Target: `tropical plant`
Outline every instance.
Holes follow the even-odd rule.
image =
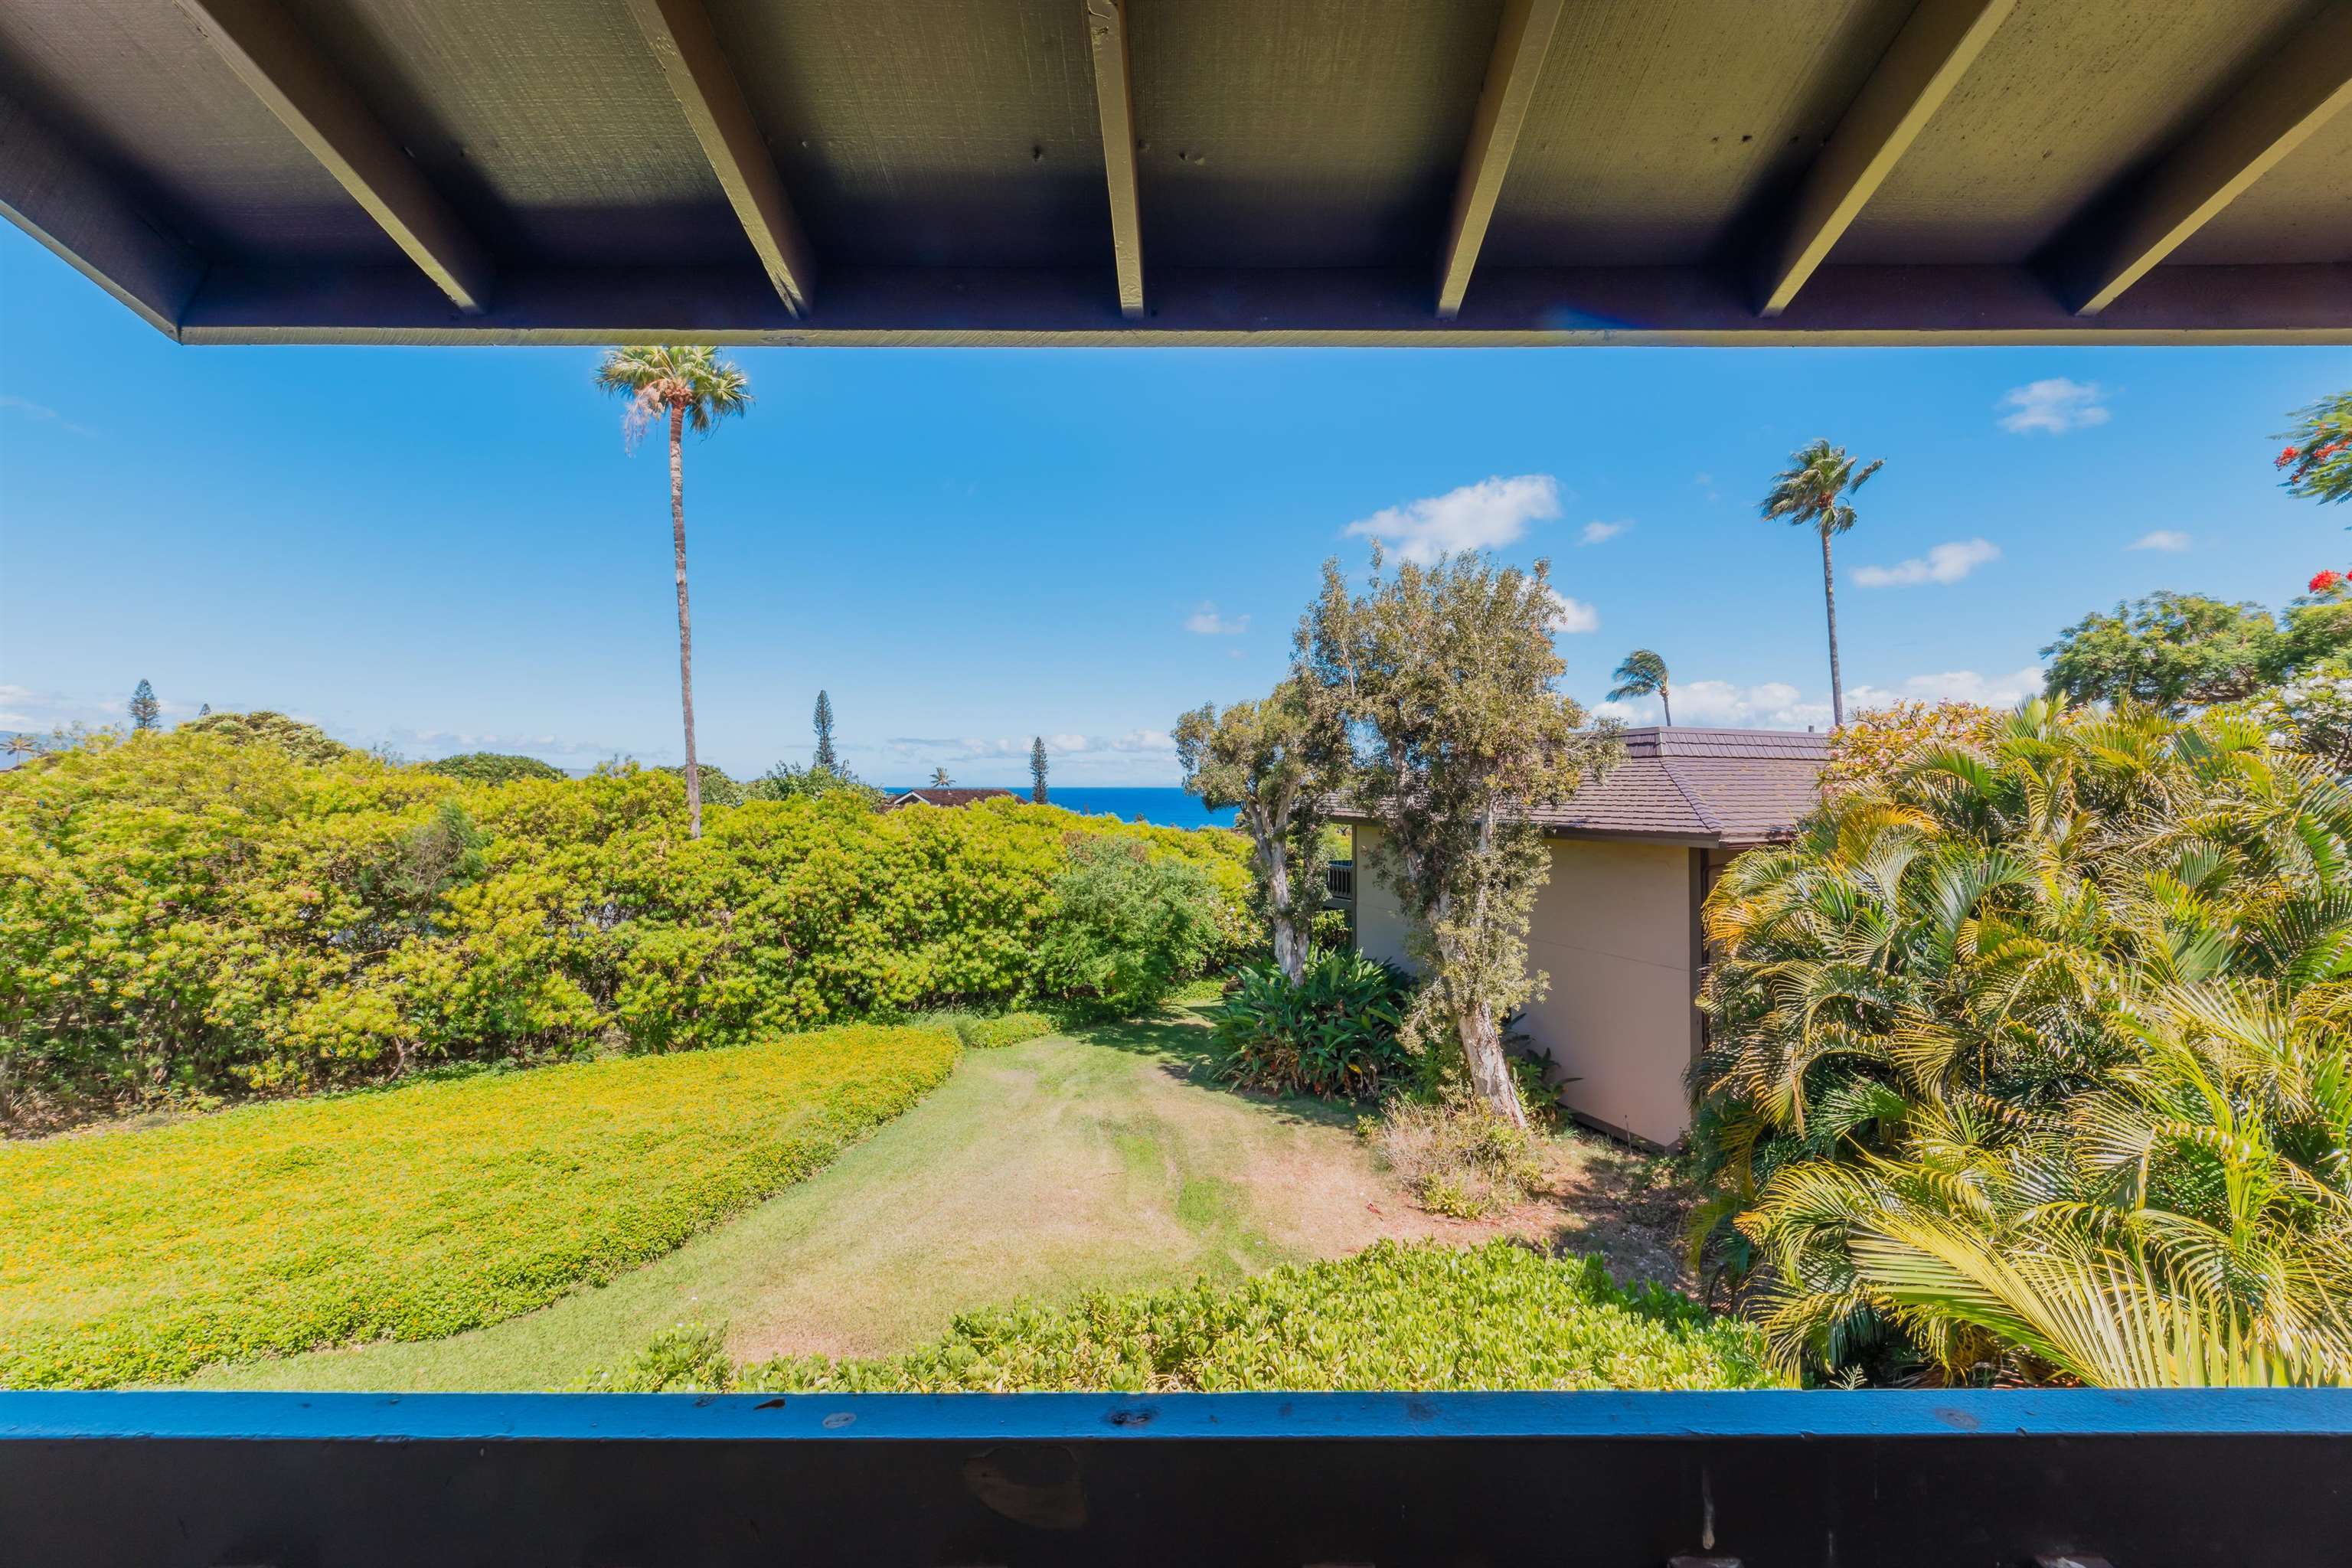
[[[11,731],[0,744],[0,750],[14,761],[20,762],[26,757],[39,754],[43,748],[41,738],[28,731]]]
[[[2298,675],[2283,685],[2262,692],[2245,705],[2245,711],[2268,731],[2276,743],[2311,757],[2339,776],[2352,774],[2352,660],[2335,657]]]
[[[834,713],[827,691],[821,689],[817,696],[813,717],[815,743],[811,763],[811,769],[831,773],[840,773],[841,768],[834,742]]]
[[[159,727],[161,712],[160,703],[149,681],[142,678],[138,682],[127,705],[127,710],[133,732],[153,731]]]
[[[1066,864],[1053,884],[1057,914],[1039,947],[1038,961],[1046,984],[1081,1016],[1100,1018],[1149,1016],[1160,1010],[1181,983],[1197,975],[1217,945],[1213,888],[1206,873],[1183,860],[1152,858],[1142,845],[1109,837],[1081,838],[1070,846]]]
[[[1765,520],[1784,519],[1793,525],[1813,527],[1821,542],[1834,725],[1843,725],[1843,692],[1835,616],[1831,538],[1852,529],[1857,517],[1848,498],[1883,467],[1883,459],[1860,466],[1843,448],[1820,438],[1791,455],[1790,468],[1778,474],[1759,510]]]
[[[1981,742],[1929,749],[1906,767],[1835,793],[1790,845],[1751,850],[1728,867],[1707,900],[1709,1047],[1695,1072],[1700,1167],[1717,1189],[1697,1225],[1709,1266],[1751,1286],[1778,1355],[1827,1371],[1969,1381],[2063,1379],[2097,1383],[2341,1381],[2352,1371],[2352,791],[2241,716],[2215,713],[2188,723],[2140,710],[2087,711],[2037,699]]]
[[[1549,853],[1528,809],[1559,805],[1621,753],[1613,731],[1586,731],[1584,710],[1555,689],[1565,667],[1551,640],[1558,603],[1544,561],[1529,571],[1498,565],[1482,552],[1442,558],[1431,567],[1407,561],[1387,577],[1376,548],[1370,584],[1353,594],[1335,560],[1326,563],[1322,590],[1298,632],[1298,674],[1321,688],[1354,740],[1347,780],[1353,801],[1380,828],[1366,860],[1397,897],[1408,922],[1407,954],[1427,980],[1406,1023],[1408,1045],[1438,1055],[1506,1122],[1523,1127],[1527,1119],[1504,1048],[1501,1022],[1549,984],[1528,962],[1527,934],[1537,893],[1549,874]]]
[[[1398,1037],[1413,991],[1412,980],[1401,970],[1350,950],[1318,953],[1295,980],[1277,966],[1252,966],[1240,972],[1228,994],[1210,1016],[1213,1033],[1228,1057],[1225,1076],[1246,1086],[1276,1092],[1350,1099],[1372,1099],[1410,1073],[1413,1060]]]
[[[1047,782],[1048,758],[1043,737],[1034,737],[1030,756],[1030,763],[1033,784],[1031,797],[1033,804],[1045,805],[1050,803]]]
[[[2288,444],[2275,460],[2275,465],[2285,476],[2282,482],[2291,494],[2325,502],[2341,502],[2352,498],[2352,391],[2345,391],[2321,400],[2297,413],[2295,426],[2285,435]]]
[[[1672,727],[1669,672],[1664,658],[1654,651],[1644,648],[1633,650],[1620,663],[1612,677],[1618,683],[1607,693],[1607,701],[1617,702],[1655,695],[1661,700],[1664,725]]]
[[[943,767],[935,767],[929,784],[933,788],[946,788],[953,786],[953,781],[948,771]]]
[[[1265,904],[1275,965],[1294,984],[1301,980],[1311,943],[1313,921],[1325,898],[1324,828],[1329,818],[1328,795],[1344,783],[1348,750],[1343,721],[1328,688],[1296,677],[1283,682],[1263,701],[1243,701],[1220,710],[1209,704],[1181,716],[1172,731],[1185,788],[1211,808],[1236,807],[1237,824],[1251,839],[1260,893]]]
[[[697,757],[691,677],[691,638],[683,494],[683,434],[689,426],[697,434],[708,435],[720,419],[747,413],[753,398],[742,371],[707,346],[637,345],[608,350],[595,374],[597,386],[627,399],[624,433],[632,448],[650,422],[666,418],[667,429],[686,779],[688,837],[699,838],[702,828],[700,777]]]

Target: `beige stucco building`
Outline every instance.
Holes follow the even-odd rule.
[[[1694,1004],[1704,963],[1698,907],[1717,874],[1744,849],[1787,836],[1816,798],[1827,738],[1819,734],[1674,728],[1628,731],[1625,761],[1559,810],[1538,814],[1550,842],[1551,877],[1538,897],[1529,933],[1529,963],[1549,977],[1547,994],[1529,1007],[1520,1024],[1538,1054],[1548,1054],[1562,1101],[1580,1121],[1652,1143],[1673,1144],[1688,1128],[1685,1072],[1703,1044],[1703,1019]],[[1355,844],[1354,920],[1358,949],[1371,956],[1405,963],[1406,924],[1393,895],[1368,866],[1380,830],[1360,820],[1350,824]]]

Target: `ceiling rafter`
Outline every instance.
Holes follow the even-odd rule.
[[[2334,0],[2258,67],[2216,110],[2113,203],[2096,205],[2064,234],[2054,249],[2052,267],[2077,315],[2095,316],[2103,311],[2333,116],[2352,105],[2352,3]]]
[[[815,268],[811,249],[774,162],[700,0],[630,0],[631,8],[710,165],[777,292],[795,317],[808,314]]]
[[[5,216],[155,328],[177,339],[184,309],[205,276],[205,259],[149,219],[108,177],[27,105],[0,91],[0,216]]]
[[[1124,0],[1086,0],[1086,19],[1092,57],[1109,205],[1118,292],[1121,314],[1130,320],[1143,317],[1145,310],[1134,117]]]
[[[1759,283],[1759,314],[1770,319],[1785,311],[2014,8],[2015,0],[1920,0],[1803,178],[1775,242],[1763,255]]]
[[[1436,312],[1442,319],[1453,319],[1459,315],[1475,262],[1486,234],[1554,33],[1564,7],[1563,0],[1509,0],[1502,17],[1456,184],[1445,239],[1438,267]]]
[[[181,9],[236,75],[463,313],[478,314],[487,308],[495,275],[491,259],[390,132],[375,118],[328,59],[272,0],[177,0]]]

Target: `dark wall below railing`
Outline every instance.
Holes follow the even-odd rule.
[[[1874,1394],[794,1397],[0,1394],[0,1563],[175,1565],[649,1564],[1577,1564],[1588,1568],[1660,1568],[1676,1557],[1843,1568],[1958,1568],[2099,1557],[2120,1568],[2352,1562],[2352,1393],[2282,1391],[2123,1394],[2080,1392]]]

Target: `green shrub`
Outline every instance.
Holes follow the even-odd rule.
[[[497,784],[520,779],[559,780],[567,777],[563,771],[537,758],[514,754],[478,752],[454,755],[424,764],[431,772],[472,784]]]
[[[1284,1268],[1233,1287],[1197,1285],[1131,1293],[1089,1293],[1065,1310],[1019,1307],[962,1315],[940,1343],[901,1356],[856,1362],[793,1357],[736,1369],[727,1364],[715,1330],[684,1329],[661,1337],[632,1363],[596,1379],[589,1386],[613,1391],[908,1392],[1121,1391],[1142,1392],[1556,1389],[1739,1389],[1778,1385],[1756,1331],[1654,1284],[1633,1291],[1615,1286],[1599,1258],[1554,1259],[1499,1240],[1469,1249],[1384,1241],[1350,1258]]]
[[[1242,970],[1235,986],[1211,1015],[1214,1034],[1230,1058],[1225,1074],[1237,1082],[1279,1093],[1303,1093],[1327,1098],[1372,1098],[1411,1070],[1412,1059],[1397,1037],[1413,984],[1402,970],[1347,950],[1313,956],[1296,984],[1272,964]]]
[[[1157,1013],[1181,983],[1196,974],[1216,947],[1215,893],[1207,874],[1186,861],[1152,857],[1144,845],[1119,838],[1097,837],[1076,841],[1054,885],[1058,917],[1050,924],[1039,953],[1042,973],[1051,991],[1067,998],[1081,1016],[1124,1017]]]
[[[1231,833],[1139,827],[1008,800],[952,811],[873,814],[850,793],[709,808],[702,839],[687,840],[679,775],[631,768],[481,785],[347,751],[322,762],[188,726],[168,734],[95,737],[0,778],[0,1127],[37,1128],[104,1109],[361,1083],[451,1060],[547,1060],[614,1047],[656,1051],[756,1041],[781,1032],[946,1006],[989,1012],[1103,996],[1082,969],[1049,971],[1042,952],[1063,917],[1055,886],[1076,845],[1117,842],[1209,891],[1210,918],[1188,923],[1163,966],[1181,969],[1251,935],[1246,846]]]
[[[1465,1220],[1487,1217],[1522,1203],[1544,1174],[1531,1134],[1504,1120],[1481,1102],[1465,1098],[1431,1100],[1398,1095],[1383,1105],[1379,1116],[1365,1119],[1359,1128],[1382,1164],[1394,1173],[1419,1204],[1433,1212]]]
[[[431,1340],[514,1316],[670,1250],[715,1220],[803,1178],[945,1079],[959,1050],[945,1030],[859,1026],[692,1056],[611,1059],[520,1072],[479,1072],[342,1096],[244,1108],[170,1126],[0,1147],[0,1387],[92,1386],[179,1378],[215,1362],[381,1339]]]
[[[1050,1017],[1033,1012],[1019,1012],[992,1016],[961,1012],[943,1012],[925,1016],[925,1021],[951,1028],[966,1049],[990,1049],[1012,1046],[1052,1033],[1055,1026]]]
[[[298,760],[313,763],[328,763],[363,754],[330,738],[320,728],[266,709],[248,712],[223,712],[205,714],[179,725],[175,733],[205,736],[233,744],[270,746]]]

